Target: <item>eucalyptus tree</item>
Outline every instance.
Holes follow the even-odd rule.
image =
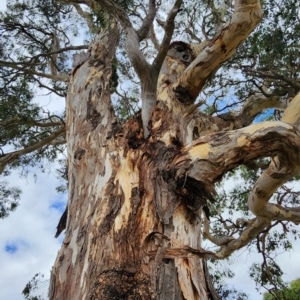
[[[296,26],[290,17],[297,18],[298,3],[264,1],[266,12],[275,15],[249,37],[254,45],[247,43],[247,38],[263,19],[263,12],[259,0],[238,0],[234,2],[194,1],[184,4],[182,0],[162,1],[63,0],[9,1],[8,11],[1,16],[1,98],[8,112],[1,121],[3,140],[0,162],[2,172],[18,166],[43,164],[44,160],[53,160],[67,149],[68,206],[58,226],[57,236],[66,228],[64,241],[52,271],[49,293],[51,299],[218,299],[206,262],[210,259],[216,261],[227,258],[234,252],[256,241],[258,250],[265,256],[260,273],[268,283],[272,281],[272,271],[277,270],[269,262],[272,249],[268,239],[275,225],[282,226],[286,234],[291,223],[298,224],[300,220],[297,194],[285,183],[299,176],[299,76],[298,47],[290,33]],[[66,111],[59,116],[45,111],[33,101],[34,90],[38,87],[66,98]],[[247,182],[246,187],[232,193],[232,201],[220,192],[218,197],[215,187],[226,175],[237,168]],[[271,107],[284,111],[274,121],[254,122],[255,117]],[[240,209],[244,217],[225,218],[221,214],[227,204],[230,212]],[[273,20],[277,20],[274,37],[279,53],[270,41]],[[203,250],[203,237],[215,245],[215,249]],[[283,47],[285,32],[289,33],[292,42]],[[76,46],[78,33],[88,42]],[[209,224],[210,214],[219,222],[215,225]],[[140,101],[141,113],[134,109]],[[258,276],[254,265],[252,276]]]

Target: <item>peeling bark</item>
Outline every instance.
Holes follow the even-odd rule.
[[[138,47],[138,43],[150,29],[155,10],[153,0],[147,18],[140,31],[135,31],[123,11],[112,0],[95,1],[111,12],[119,20],[127,37],[127,51],[131,52],[131,60],[141,80],[143,106],[142,113],[121,125],[115,116],[110,97],[110,79],[112,72],[112,62],[118,42],[119,34],[116,23],[99,34],[74,69],[70,81],[67,100],[67,128],[69,196],[65,239],[53,269],[49,294],[50,299],[104,299],[197,299],[201,300],[218,299],[207,270],[206,258],[221,259],[246,245],[273,220],[287,220],[300,223],[300,210],[269,204],[270,197],[279,186],[300,172],[299,94],[292,100],[286,109],[281,122],[267,122],[249,125],[257,114],[267,107],[280,106],[283,110],[286,105],[276,98],[269,99],[254,97],[247,102],[240,114],[229,114],[213,117],[200,112],[194,102],[204,84],[223,62],[230,57],[241,42],[250,34],[262,17],[260,2],[255,0],[237,1],[231,21],[210,41],[206,41],[201,45],[190,45],[180,42],[173,43],[167,49],[162,45],[158,55],[152,66],[147,63]],[[242,164],[248,164],[261,157],[271,157],[273,161],[258,180],[249,197],[248,205],[255,217],[247,223],[245,229],[238,238],[230,236],[220,238],[212,236],[209,231],[209,224],[202,212],[207,210],[208,201],[215,201],[215,184],[229,171]],[[175,17],[182,1],[176,1],[174,9],[167,19],[165,40],[169,39]],[[220,248],[214,253],[201,248],[201,241],[203,234]]]
[[[172,169],[168,171],[168,167],[180,150],[181,144],[175,140],[168,144],[157,139],[144,141],[141,119],[137,118],[130,121],[121,128],[115,117],[110,103],[109,80],[111,72],[110,61],[113,57],[117,39],[116,27],[109,32],[101,34],[90,50],[90,58],[78,67],[71,80],[67,101],[67,130],[69,173],[69,189],[68,220],[64,242],[56,260],[51,281],[50,299],[168,299],[190,299],[190,294],[196,299],[207,299],[207,292],[201,259],[197,258],[187,258],[165,259],[163,253],[164,247],[169,248],[168,243],[161,243],[157,238],[148,241],[147,237],[153,232],[160,232],[194,248],[199,248],[201,244],[201,228],[200,205],[196,203],[197,197],[191,193],[189,207],[178,192],[178,187]],[[150,255],[151,250],[155,252],[154,256]],[[166,129],[168,124],[165,119]]]

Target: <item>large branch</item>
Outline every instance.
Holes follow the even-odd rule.
[[[251,96],[245,103],[239,113],[232,111],[221,114],[217,116],[211,116],[204,113],[196,109],[204,103],[199,101],[199,103],[190,105],[182,115],[183,119],[183,129],[192,124],[194,129],[198,134],[193,137],[196,138],[206,135],[211,133],[230,130],[235,129],[239,129],[244,127],[250,125],[257,116],[262,113],[266,110],[272,108],[283,111],[287,106],[286,100],[281,97],[271,95],[267,97],[260,93]]]
[[[0,126],[11,126],[26,125],[35,126],[43,128],[58,126],[64,125],[63,121],[57,122],[49,121],[51,122],[40,122],[43,120],[38,121],[34,120],[29,120],[29,121],[25,119],[14,117],[16,118],[14,118],[7,120],[0,121]]]
[[[283,184],[287,181],[300,173],[300,169],[299,160],[300,156],[299,151],[299,147],[295,148],[297,144],[292,144],[287,152],[280,152],[274,157],[267,170],[259,177],[252,190],[249,196],[248,203],[249,209],[257,216],[261,218],[266,218],[269,220],[285,220],[300,223],[300,208],[285,208],[279,205],[269,203],[269,200],[275,191]],[[293,128],[299,129],[300,113],[300,92],[291,102],[283,114],[282,121],[297,126]]]
[[[245,128],[229,132],[216,133],[197,140],[191,145],[185,148],[187,155],[178,159],[177,166],[177,173],[178,179],[184,178],[184,182],[187,186],[190,180],[199,182],[203,189],[206,189],[208,194],[213,190],[212,185],[227,171],[241,164],[250,162],[260,157],[271,157],[272,160],[268,168],[258,179],[249,195],[248,205],[255,218],[245,223],[246,227],[237,239],[231,235],[220,238],[214,237],[210,234],[207,221],[204,225],[204,232],[207,238],[220,247],[214,258],[222,259],[229,256],[232,252],[245,246],[259,233],[276,220],[292,221],[296,224],[300,224],[300,207],[285,207],[268,202],[275,191],[286,182],[300,173],[300,156],[299,152],[300,140],[300,92],[290,103],[284,114],[281,122],[266,122],[249,126]]]
[[[294,150],[287,153],[278,152],[278,156],[274,157],[267,170],[259,177],[250,193],[248,200],[248,206],[251,211],[256,217],[255,219],[248,223],[246,228],[238,238],[221,247],[216,255],[219,258],[223,258],[227,257],[236,250],[246,245],[259,233],[265,228],[270,225],[273,220],[280,220],[291,221],[297,224],[300,224],[300,208],[288,207],[284,207],[278,204],[269,203],[269,201],[275,191],[287,181],[300,173],[299,159],[299,148],[293,143]],[[300,92],[290,103],[283,116],[282,121],[295,125],[299,128],[300,112]]]
[[[183,116],[185,121],[183,126],[188,126],[193,121],[193,126],[197,129],[199,136],[201,136],[218,131],[224,131],[234,129],[239,129],[250,125],[257,116],[262,113],[266,110],[271,108],[283,111],[286,109],[288,103],[284,98],[276,95],[270,94],[266,91],[265,93],[256,93],[249,97],[242,107],[239,113],[232,111],[221,114],[217,116],[210,116],[205,114],[200,111],[196,110],[197,107],[203,103],[203,102],[196,104],[190,105],[188,109],[184,112]],[[202,124],[205,123],[205,126]]]
[[[245,103],[242,108],[241,112],[238,114],[237,118],[241,120],[242,126],[246,126],[250,124],[251,124],[255,117],[262,113],[264,110],[272,108],[279,110],[283,110],[286,108],[287,104],[285,100],[278,96],[274,96],[272,95],[268,97],[260,93],[259,94],[255,94],[249,97],[249,98]]]
[[[243,163],[250,162],[258,158],[265,157],[275,157],[280,153],[284,156],[295,158],[294,165],[300,158],[294,155],[298,155],[300,144],[300,132],[295,126],[279,121],[270,121],[261,123],[254,124],[244,128],[236,130],[223,132],[219,132],[202,137],[182,149],[184,155],[173,162],[177,165],[178,172],[177,176],[188,176],[198,181],[207,182],[212,184],[221,178],[227,172]],[[184,170],[184,175],[180,172]]]
[[[91,14],[86,11],[84,11],[80,5],[76,3],[73,3],[73,5],[79,15],[86,20],[87,24],[87,25],[92,33],[94,33],[97,28],[98,27],[94,25],[94,22],[92,17]]]
[[[299,129],[300,115],[300,91],[290,102],[287,108],[286,108],[282,117],[282,121],[287,123],[296,125]]]
[[[65,127],[63,127],[58,130],[50,135],[46,138],[34,144],[23,149],[8,153],[0,157],[0,174],[4,171],[5,167],[16,160],[21,156],[28,154],[40,149],[45,146],[52,143],[55,140],[60,136],[65,134]]]
[[[258,158],[267,157],[286,157],[292,159],[292,161],[282,161],[281,169],[284,167],[287,177],[283,178],[285,173],[280,174],[280,178],[286,180],[296,175],[300,170],[300,157],[299,153],[300,141],[300,132],[295,126],[279,121],[271,121],[252,125],[244,128],[232,131],[214,133],[198,139],[183,149],[183,155],[176,159],[174,162],[178,180],[185,184],[191,179],[209,190],[213,190],[213,184],[219,180],[227,172],[238,166],[252,161]]]
[[[299,153],[294,153],[288,152],[289,156],[285,156],[285,154],[281,154],[274,158],[267,170],[259,177],[250,193],[248,201],[248,206],[252,213],[258,217],[272,221],[273,220],[280,220],[291,221],[297,224],[300,224],[300,208],[284,207],[278,204],[269,203],[270,198],[276,190],[286,182],[300,173],[299,158]]]
[[[257,77],[263,78],[265,79],[267,78],[277,80],[281,80],[286,83],[290,86],[297,90],[299,90],[300,89],[300,85],[297,81],[297,79],[293,79],[283,75],[272,69],[266,70],[260,70],[248,67],[244,69],[247,73],[255,75]]]
[[[262,157],[271,157],[275,161],[258,181],[255,186],[249,198],[249,207],[256,216],[254,220],[250,222],[239,238],[233,240],[230,236],[218,241],[217,245],[222,245],[220,249],[216,254],[216,257],[221,258],[226,257],[236,250],[246,245],[260,232],[274,220],[287,220],[296,223],[300,223],[300,209],[291,207],[282,207],[268,202],[270,198],[277,188],[290,179],[300,173],[300,156],[299,152],[300,142],[300,132],[297,127],[283,122],[275,121],[256,124],[237,130],[212,134],[208,135],[197,140],[183,149],[183,156],[179,156],[174,162],[179,189],[186,194],[186,190],[192,187],[198,190],[202,190],[206,197],[210,195],[214,192],[214,183],[218,181],[228,171],[238,166]],[[300,94],[297,101],[291,101],[289,119],[299,120],[299,109],[293,113],[296,106],[300,107]]]
[[[148,135],[148,125],[150,118],[152,109],[155,105],[157,100],[157,84],[159,72],[168,51],[170,42],[175,28],[174,21],[177,14],[182,3],[182,0],[177,0],[172,8],[169,13],[164,27],[165,33],[164,37],[159,49],[158,53],[151,66],[149,65],[148,69],[142,69],[145,79],[140,77],[141,81],[142,93],[142,118],[144,134],[145,139]],[[132,63],[134,61],[131,57]]]
[[[151,80],[150,66],[146,60],[142,52],[139,47],[139,43],[141,38],[150,31],[150,26],[149,21],[153,20],[156,12],[155,1],[150,0],[149,5],[149,12],[144,23],[142,25],[139,32],[134,29],[128,16],[122,7],[121,7],[113,1],[109,0],[98,0],[94,1],[86,0],[85,3],[93,10],[95,3],[106,10],[110,14],[118,20],[122,27],[126,35],[125,44],[126,52],[134,68],[142,83]]]
[[[80,45],[76,46],[70,46],[58,49],[58,50],[45,53],[41,53],[34,56],[30,58],[30,61],[35,61],[40,57],[45,57],[50,56],[56,54],[62,53],[67,51],[71,51],[82,50],[88,49],[88,45]]]
[[[156,13],[155,1],[149,0],[149,11],[139,31],[134,29],[128,16],[124,10],[114,2],[110,0],[97,0],[96,2],[110,14],[114,16],[120,23],[126,35],[125,40],[125,46],[126,52],[134,69],[138,76],[141,82],[142,98],[142,117],[144,133],[145,138],[148,134],[148,128],[147,128],[150,117],[151,111],[156,102],[156,92],[157,80],[159,71],[151,66],[147,61],[139,46],[140,41],[149,33],[152,24]],[[92,8],[93,1],[85,1]]]
[[[55,81],[60,81],[67,82],[69,79],[69,75],[65,73],[57,74],[58,75],[49,74],[41,72],[38,72],[32,69],[30,69],[27,67],[31,64],[29,63],[19,63],[21,62],[15,63],[4,61],[0,61],[0,66],[3,66],[11,68],[22,72],[26,74],[35,75],[39,77],[41,77],[54,80]],[[32,63],[32,67],[34,67],[36,65]]]
[[[151,82],[151,77],[150,66],[146,60],[142,52],[139,47],[140,37],[137,31],[133,27],[129,18],[125,11],[118,5],[114,2],[110,0],[96,0],[95,2],[101,7],[106,9],[107,12],[115,17],[120,23],[126,35],[125,44],[126,52],[128,56],[135,71],[142,82],[146,82],[150,80]],[[86,5],[87,3],[93,9],[93,1],[86,1]]]
[[[239,237],[228,242],[227,244],[221,245],[220,249],[216,253],[214,258],[221,259],[227,258],[230,255],[235,251],[249,244],[255,237],[267,227],[270,226],[271,222],[269,219],[260,218],[256,218],[250,221],[248,226],[247,226]]]
[[[220,67],[223,62],[227,60],[232,56],[236,49],[249,35],[255,28],[262,19],[262,12],[259,0],[236,0],[235,5],[234,12],[229,22],[212,40],[207,42],[205,46],[201,51],[196,58],[188,67],[173,85],[173,89],[176,94],[183,94],[194,100],[198,95],[205,83],[216,70]],[[197,52],[197,47],[195,47],[195,51]]]
[[[125,39],[125,46],[126,52],[134,69],[140,80],[142,93],[142,118],[145,138],[148,134],[148,130],[147,128],[150,117],[151,110],[156,102],[156,90],[158,74],[158,71],[149,64],[139,47],[140,40],[150,31],[151,26],[150,21],[153,20],[156,12],[155,1],[149,0],[149,10],[145,20],[142,25],[139,31],[135,30],[131,23],[129,17],[121,6],[111,0],[83,0],[82,2],[77,0],[59,0],[62,2],[72,4],[78,4],[83,3],[89,6],[93,11],[97,11],[99,7],[104,8],[108,15],[113,16],[121,25],[126,36]]]
[[[288,207],[284,207],[278,204],[269,203],[269,201],[275,191],[287,181],[300,173],[299,158],[299,154],[295,151],[292,157],[287,157],[282,153],[276,157],[274,159],[267,170],[259,177],[250,193],[248,200],[248,206],[251,212],[257,217],[246,222],[246,226],[240,236],[236,239],[231,236],[223,236],[221,240],[228,241],[224,244],[218,243],[221,239],[210,236],[207,224],[205,230],[205,234],[214,244],[221,246],[216,255],[219,259],[226,258],[236,250],[245,246],[267,227],[270,226],[272,221],[280,220],[287,221],[291,221],[296,224],[300,224],[300,208]]]
[[[174,4],[169,13],[163,27],[164,27],[165,33],[162,41],[160,45],[159,51],[152,64],[155,69],[159,72],[169,49],[169,47],[173,34],[175,26],[175,18],[180,10],[183,0],[177,0]]]
[[[146,37],[150,31],[152,25],[157,11],[155,4],[155,0],[149,0],[149,10],[141,26],[137,31],[138,37],[139,35],[139,40],[141,41],[146,38]]]

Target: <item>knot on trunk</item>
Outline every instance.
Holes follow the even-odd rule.
[[[90,290],[89,296],[86,298],[89,300],[94,300],[98,299],[105,300],[134,299],[148,299],[150,300],[155,298],[151,289],[151,284],[147,276],[144,274],[128,271],[125,268],[119,269],[112,268],[104,271],[99,275],[99,279],[93,285]]]

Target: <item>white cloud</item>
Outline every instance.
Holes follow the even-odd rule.
[[[6,9],[6,1],[1,0],[3,1],[0,2],[0,11],[2,11]]]
[[[31,175],[26,179],[20,179],[16,171],[9,179],[10,183],[14,185],[20,186],[23,192],[19,207],[7,218],[0,221],[1,232],[0,239],[0,299],[19,300],[24,299],[21,293],[27,282],[37,273],[42,273],[49,278],[51,268],[54,263],[55,258],[60,246],[60,241],[54,238],[56,226],[62,213],[57,209],[53,208],[53,203],[58,202],[65,201],[66,196],[58,195],[54,188],[59,184],[53,174],[38,174],[36,181]]]

